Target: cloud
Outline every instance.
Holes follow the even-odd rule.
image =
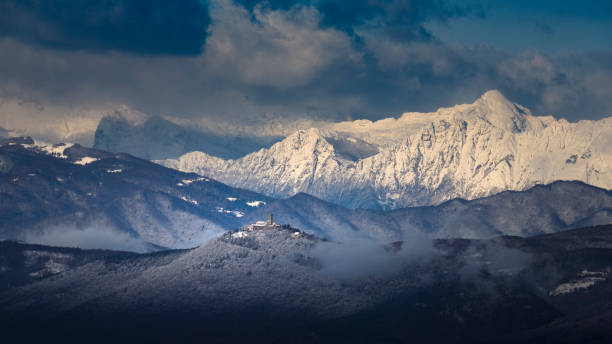
[[[35,244],[64,247],[76,247],[84,249],[104,249],[139,252],[141,253],[151,251],[151,246],[142,240],[131,236],[125,233],[117,232],[105,226],[91,226],[84,229],[78,229],[70,227],[59,226],[45,229],[42,233],[26,233],[24,241]]]
[[[431,21],[447,21],[452,27],[452,18],[479,15],[473,7],[457,8],[444,1],[263,1],[211,0],[207,6],[206,46],[204,50],[175,49],[162,40],[151,44],[160,48],[124,47],[125,43],[113,43],[105,33],[102,37],[83,29],[90,43],[62,48],[33,39],[34,34],[15,23],[3,21],[0,42],[0,126],[18,132],[37,132],[49,137],[83,137],[92,132],[98,117],[123,105],[150,115],[162,115],[187,125],[222,123],[225,128],[239,126],[260,127],[274,121],[332,121],[361,118],[376,119],[397,115],[407,111],[432,111],[442,106],[471,102],[488,89],[498,89],[510,99],[530,108],[536,113],[567,117],[571,120],[600,118],[612,113],[612,99],[609,95],[612,82],[612,52],[545,54],[537,50],[517,52],[500,50],[488,45],[462,46],[442,41],[423,28]],[[62,33],[67,27],[35,12],[38,22],[51,21],[69,42],[80,42],[81,33]],[[144,35],[149,35],[146,23],[137,20]],[[126,25],[127,17],[120,15],[117,26]],[[8,2],[18,10],[33,2],[27,1],[23,5]],[[187,9],[170,10],[173,17]],[[174,21],[163,22],[154,25],[173,26]],[[192,17],[186,16],[186,25],[193,25]],[[47,133],[41,133],[46,125],[50,128]]]
[[[71,142],[91,146],[94,142],[94,132],[102,116],[112,113],[111,109],[106,109],[97,107],[77,106],[73,107],[50,104],[44,106],[38,103],[25,101],[18,96],[5,94],[4,98],[0,93],[0,127],[4,127],[4,134],[0,129],[0,136],[31,136],[45,142]]]
[[[318,12],[308,7],[292,7],[286,11],[263,9],[258,7],[253,10],[252,15],[243,9],[232,6],[227,2],[219,1],[218,5],[212,8],[216,20],[208,42],[209,48],[203,59],[202,63],[212,70],[223,71],[224,75],[232,74],[236,81],[244,85],[268,86],[282,89],[299,86],[306,84],[341,57],[343,62],[359,59],[359,54],[352,50],[350,39],[343,33],[333,29],[323,29],[318,26],[321,19]]]
[[[65,0],[51,2],[32,0],[7,0],[0,2],[0,35],[14,38],[26,42],[55,49],[97,51],[122,51],[143,54],[196,55],[200,53],[206,37],[206,33],[210,20],[205,2],[197,0],[175,1],[153,0],[107,0],[99,1]]]
[[[402,40],[427,39],[431,37],[422,24],[429,20],[445,21],[451,18],[466,16],[476,12],[477,6],[462,6],[445,1],[435,0],[414,0],[410,1],[400,0],[306,0],[302,1],[270,0],[263,1],[251,0],[235,0],[236,3],[253,12],[263,9],[281,10],[285,11],[295,7],[309,7],[317,10],[322,15],[321,26],[330,27],[352,34],[356,34],[355,28],[365,26],[385,27],[387,33]]]
[[[395,273],[410,264],[418,262],[422,263],[437,252],[433,247],[432,239],[418,233],[414,233],[405,237],[401,243],[400,249],[394,249],[393,244],[354,236],[344,238],[341,242],[321,242],[316,245],[311,252],[312,256],[320,260],[322,264],[321,273],[326,276],[342,280],[352,280],[370,277],[380,277]]]
[[[501,240],[495,239],[491,241],[475,241],[458,259],[462,260],[463,265],[458,272],[463,279],[467,280],[471,280],[475,278],[482,278],[488,276],[515,276],[532,263],[533,257],[530,253],[506,246]]]

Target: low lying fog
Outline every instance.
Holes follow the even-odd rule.
[[[76,247],[86,249],[103,249],[138,252],[141,253],[152,251],[150,245],[140,239],[131,236],[125,233],[122,233],[103,226],[90,226],[84,229],[78,229],[74,227],[67,227],[59,226],[46,229],[41,233],[26,233],[24,240],[29,243],[63,247]]]

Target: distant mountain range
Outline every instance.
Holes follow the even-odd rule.
[[[279,223],[289,223],[317,235],[334,240],[341,241],[361,236],[384,242],[404,239],[415,234],[438,238],[487,238],[499,235],[513,235],[525,237],[548,233],[553,233],[574,228],[612,223],[612,192],[590,186],[580,182],[556,182],[548,185],[539,185],[521,192],[507,191],[493,196],[469,201],[460,199],[451,200],[436,206],[413,207],[386,211],[363,209],[350,209],[320,200],[312,196],[301,193],[290,198],[276,201],[246,214],[242,221],[248,222],[263,218],[271,211]]]
[[[248,189],[278,198],[290,197],[302,192],[350,208],[395,209],[410,206],[435,205],[454,198],[473,199],[489,196],[507,190],[525,190],[539,184],[547,184],[559,180],[575,180],[606,189],[612,188],[612,117],[596,121],[582,121],[573,123],[548,117],[533,116],[528,109],[509,101],[497,91],[489,91],[473,103],[440,109],[433,113],[406,113],[397,119],[390,118],[374,122],[363,120],[327,124],[317,128],[298,131],[272,146],[233,160],[226,160],[204,152],[191,152],[178,158],[158,161],[165,166],[214,178],[231,186]]]
[[[612,226],[601,226],[530,238],[507,236],[486,240],[449,239],[415,243],[407,241],[372,247],[366,254],[361,247],[327,242],[294,229],[250,232],[229,232],[196,249],[142,254],[102,251],[88,251],[0,242],[0,322],[3,327],[3,338],[10,340],[77,340],[91,336],[94,342],[132,342],[136,341],[225,342],[252,341],[309,343],[450,342],[541,342],[543,338],[551,342],[604,343],[612,328],[611,281],[612,251]],[[415,247],[428,247],[414,256]],[[347,264],[337,271],[338,263]]]

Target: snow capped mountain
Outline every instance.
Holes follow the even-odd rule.
[[[538,184],[544,184],[559,180],[576,180],[607,189],[612,188],[612,117],[596,121],[584,121],[570,123],[563,119],[533,116],[529,110],[506,99],[500,92],[493,90],[486,93],[473,103],[444,108],[432,113],[406,113],[397,119],[390,118],[374,122],[363,120],[336,123],[296,132],[270,147],[234,160],[219,159],[203,152],[192,152],[175,159],[158,161],[165,166],[212,177],[230,185],[252,190],[276,197],[287,197],[304,192],[331,202],[354,208],[360,207],[390,209],[409,206],[435,204],[454,198],[472,199],[491,195],[506,190],[524,190]]]

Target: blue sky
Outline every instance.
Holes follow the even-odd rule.
[[[612,1],[527,1],[523,0],[513,1],[492,0],[484,2],[469,0],[457,3],[481,6],[483,15],[458,18],[445,23],[433,22],[426,25],[433,34],[450,44],[472,45],[477,44],[489,44],[499,49],[518,51],[529,49],[535,49],[548,53],[570,53],[596,51],[604,51],[612,49]]]
[[[510,99],[532,109],[537,114],[553,115],[573,120],[601,118],[612,114],[612,48],[609,37],[612,32],[612,1],[350,0],[269,0],[189,0],[172,2],[159,0],[48,1],[20,0],[0,0],[0,127],[11,129],[20,126],[14,107],[29,103],[40,112],[27,112],[24,118],[62,120],[61,112],[125,105],[149,114],[193,119],[255,121],[273,118],[337,120],[363,118],[377,119],[412,111],[432,111],[439,107],[472,101],[488,89],[498,89]]]

